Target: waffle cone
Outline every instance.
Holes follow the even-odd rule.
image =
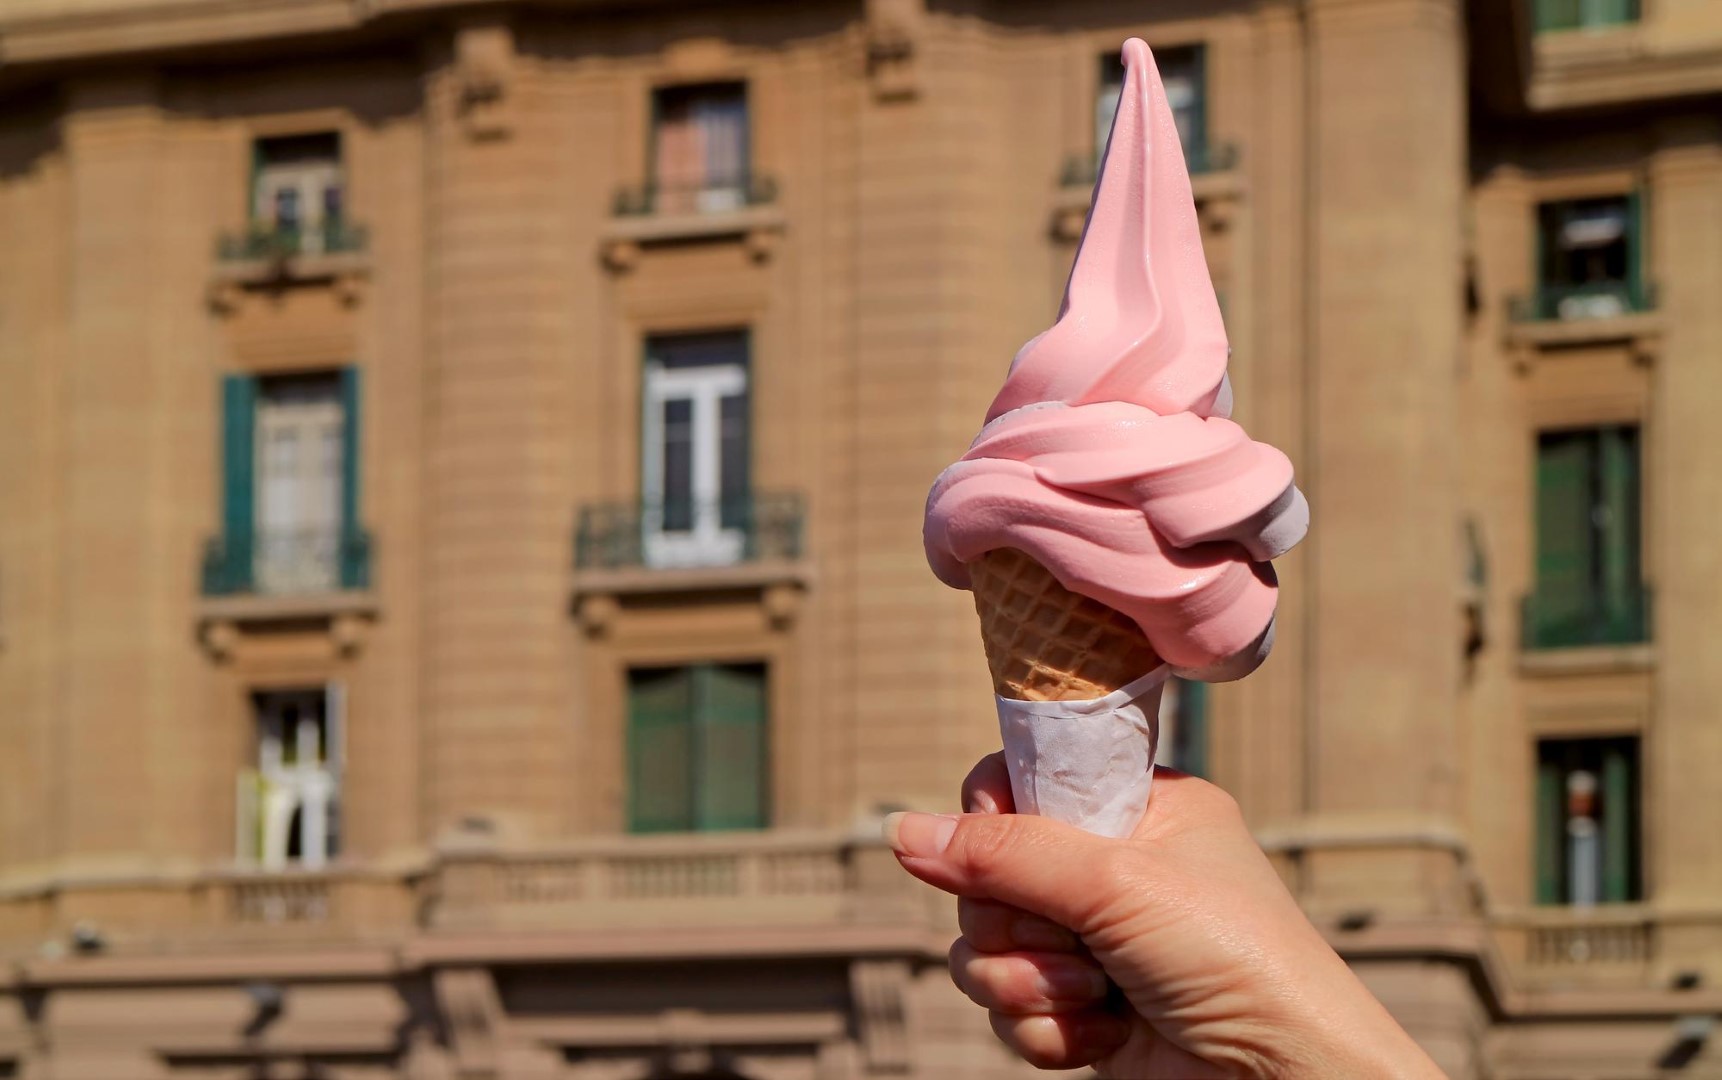
[[[968,564],[994,690],[1000,697],[1032,701],[1091,700],[1107,696],[1153,670],[1161,662],[1135,622],[1116,610],[1064,588],[1049,570],[1024,553],[1014,549],[996,549]]]

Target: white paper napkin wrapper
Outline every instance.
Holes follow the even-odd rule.
[[[1146,811],[1158,738],[1158,708],[1164,684],[1172,671],[1163,665],[1104,698],[1086,701],[1026,701],[995,697],[1016,811],[1050,817],[1107,837],[1130,836]]]

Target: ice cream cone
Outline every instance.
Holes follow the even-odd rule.
[[[1049,570],[1019,550],[1006,548],[987,552],[968,566],[985,649],[997,696],[1024,701],[1083,701],[1104,698],[1159,667],[1161,661],[1138,626],[1128,617],[1096,601],[1064,588]]]

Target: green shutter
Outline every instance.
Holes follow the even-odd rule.
[[[226,592],[246,592],[252,587],[255,532],[255,422],[257,391],[256,378],[247,375],[231,374],[223,377],[223,527],[221,573]]]
[[[1593,521],[1595,478],[1594,439],[1589,433],[1545,435],[1539,443],[1537,468],[1536,539],[1537,547],[1535,600],[1531,608],[1533,641],[1572,641],[1572,635],[1585,635],[1593,601],[1596,564],[1596,533]]]
[[[1199,159],[1204,172],[1214,168],[1209,155],[1210,142],[1207,116],[1208,84],[1206,66],[1206,47],[1199,45],[1192,47],[1192,66],[1196,91],[1191,128],[1195,146],[1183,148],[1187,158]]]
[[[1602,878],[1601,901],[1608,903],[1621,903],[1636,899],[1637,891],[1634,887],[1636,795],[1633,782],[1632,739],[1609,740],[1603,752],[1601,784]]]
[[[1642,630],[1636,626],[1640,586],[1640,518],[1638,430],[1630,427],[1612,427],[1599,431],[1599,500],[1598,529],[1602,613],[1609,641],[1639,641]]]
[[[1565,837],[1564,806],[1564,775],[1558,762],[1544,758],[1538,762],[1536,775],[1534,880],[1536,902],[1540,904],[1557,904],[1563,902],[1563,853]]]
[[[1207,776],[1208,740],[1208,686],[1204,682],[1180,680],[1176,686],[1179,695],[1174,763],[1176,768],[1196,776]]]
[[[766,708],[767,688],[763,665],[721,665],[695,669],[698,717],[697,800],[698,826],[704,830],[763,828],[768,820],[769,789]]]
[[[1650,305],[1646,303],[1647,293],[1645,282],[1646,235],[1644,225],[1644,200],[1640,192],[1636,190],[1628,194],[1626,219],[1627,229],[1627,288],[1632,310],[1647,310]]]
[[[637,670],[629,673],[629,829],[634,832],[680,831],[693,827],[692,772],[694,757],[693,734],[693,683],[690,668]]]
[[[340,395],[343,418],[341,516],[340,585],[347,589],[369,588],[369,549],[359,519],[360,431],[361,411],[360,370],[353,365],[342,369],[340,375]]]

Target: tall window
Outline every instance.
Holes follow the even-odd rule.
[[[1545,740],[1537,743],[1536,896],[1539,903],[1584,906],[1635,901],[1641,898],[1639,739],[1632,737]]]
[[[1190,170],[1197,173],[1205,170],[1207,141],[1206,118],[1205,49],[1200,44],[1175,48],[1155,49],[1154,55]],[[1109,53],[1102,56],[1099,89],[1095,104],[1096,162],[1103,156],[1124,82],[1124,68],[1120,54]]]
[[[1539,263],[1539,318],[1577,319],[1615,316],[1649,306],[1642,277],[1644,251],[1641,206],[1637,195],[1618,196],[1544,203],[1538,207]]]
[[[734,209],[745,204],[749,185],[749,124],[745,87],[738,83],[667,87],[656,92],[652,164],[656,208],[662,212],[707,212]]]
[[[357,519],[358,380],[356,368],[332,372],[265,378],[235,374],[224,380],[223,536],[205,576],[210,592],[306,593],[367,586],[369,576]]]
[[[769,788],[766,667],[761,664],[711,664],[684,667],[640,668],[629,671],[629,828],[637,832],[764,828],[769,819]]]
[[[743,332],[655,337],[647,342],[643,401],[642,489],[645,561],[657,566],[726,564],[744,557],[751,509],[748,336]]]
[[[331,686],[254,694],[255,746],[253,766],[241,772],[238,791],[237,846],[239,858],[269,868],[281,868],[291,864],[319,867],[339,852],[339,809],[341,754],[342,697],[339,686]]]
[[[1162,694],[1159,712],[1159,744],[1155,762],[1193,775],[1206,776],[1208,767],[1207,688],[1205,683],[1174,678],[1169,680]]]
[[[252,214],[256,228],[278,237],[296,251],[316,253],[340,246],[339,236],[344,219],[344,194],[339,137],[334,132],[259,139],[254,146],[255,161]]]
[[[1640,564],[1640,432],[1634,425],[1544,432],[1538,440],[1536,487],[1536,585],[1526,611],[1526,642],[1531,648],[1632,643],[1648,639],[1648,614]]]

